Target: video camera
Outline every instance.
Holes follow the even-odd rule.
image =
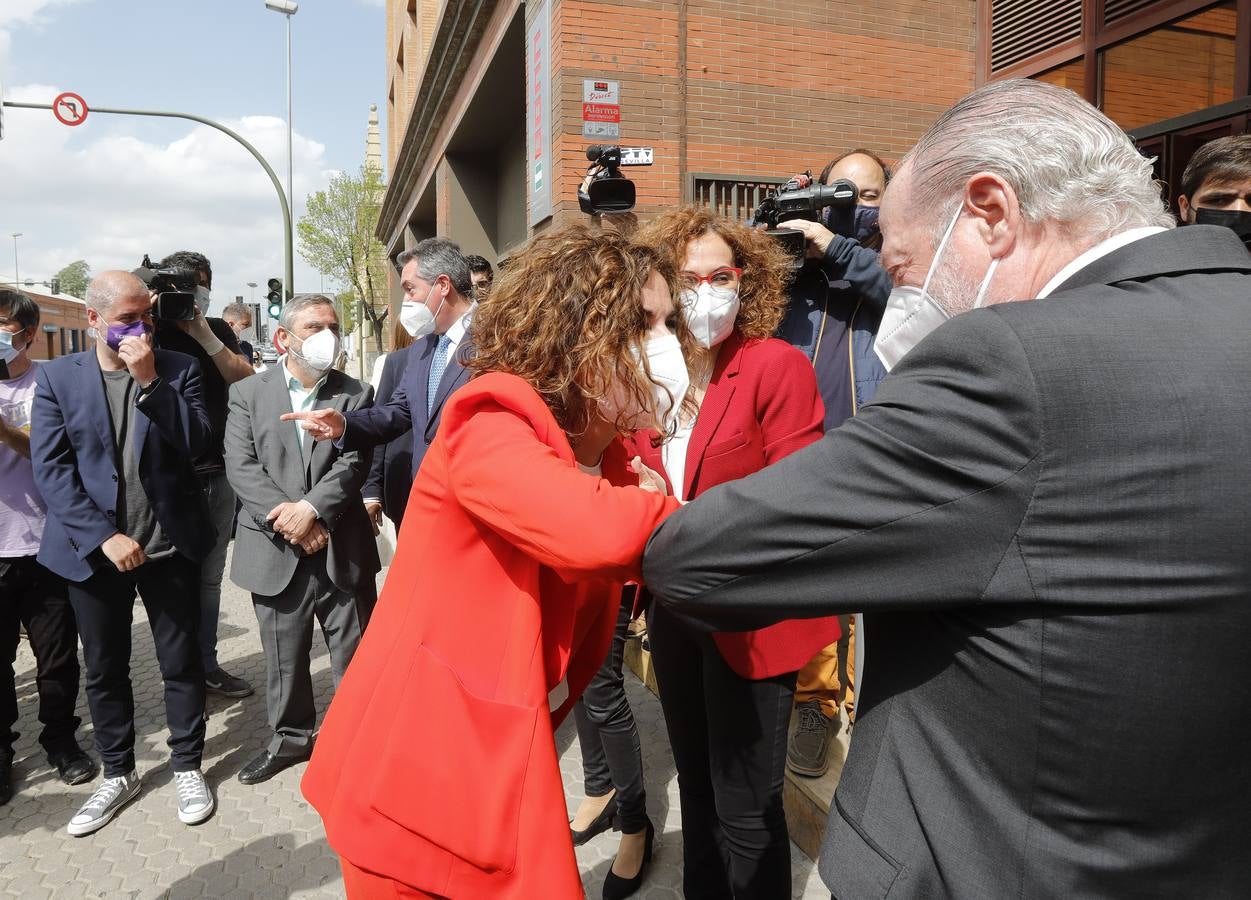
[[[796,268],[802,267],[805,256],[805,238],[803,232],[792,229],[779,229],[780,222],[796,219],[818,221],[823,209],[830,208],[830,215],[826,225],[836,233],[847,233],[854,219],[855,207],[858,197],[858,189],[854,183],[843,178],[827,185],[815,184],[809,171],[794,177],[766,197],[755,210],[754,223],[768,225],[768,234],[781,243],[791,257]]]
[[[197,312],[195,290],[198,283],[198,276],[195,270],[182,268],[157,268],[146,253],[140,266],[131,273],[143,281],[150,291],[158,293],[153,308],[153,315],[159,319],[178,321],[190,321],[196,318]]]
[[[591,162],[588,172],[598,166],[601,170],[592,176],[591,184],[578,192],[579,204],[583,212],[590,214],[627,212],[635,206],[636,194],[634,183],[620,174],[620,166],[651,166],[653,161],[653,152],[651,148],[624,148],[614,145],[592,145],[586,148],[586,157]]]

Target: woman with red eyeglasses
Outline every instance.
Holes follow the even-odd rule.
[[[798,670],[820,649],[839,638],[838,618],[785,622],[754,632],[709,634],[692,629],[655,603],[647,619],[654,667],[679,780],[683,837],[685,898],[775,899],[791,895],[789,840],[783,808],[783,785],[788,726]],[[768,236],[700,209],[682,208],[652,220],[635,239],[656,249],[677,268],[686,323],[703,349],[687,360],[693,382],[672,437],[663,443],[655,432],[635,433],[632,448],[650,468],[665,476],[671,493],[685,502],[718,484],[743,478],[822,437],[824,411],[813,369],[803,353],[772,336],[785,314],[789,258]]]

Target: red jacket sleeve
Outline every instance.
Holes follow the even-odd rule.
[[[460,391],[443,417],[443,438],[448,442],[448,485],[467,512],[542,564],[570,575],[626,581],[639,579],[643,548],[651,533],[679,504],[673,499],[631,487],[615,487],[606,480],[584,474],[546,442],[540,432],[550,430],[543,419],[551,416],[536,394],[526,398],[521,380],[508,377],[507,383],[493,378],[491,387],[506,386],[506,390],[477,389]]]

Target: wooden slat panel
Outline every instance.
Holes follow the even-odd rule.
[[[997,72],[1080,36],[1082,27],[1082,0],[991,0],[991,71]]]
[[[1161,0],[1105,0],[1104,9],[1103,24],[1107,25],[1146,9],[1161,2]]]

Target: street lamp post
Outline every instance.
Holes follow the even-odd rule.
[[[20,273],[18,263],[18,238],[24,235],[22,233],[12,233],[12,235],[14,246],[14,281],[15,285],[20,286]]]
[[[255,302],[255,289],[257,286],[257,282],[248,282],[247,285],[251,290],[251,302]]]
[[[266,0],[265,5],[268,9],[285,15],[287,26],[287,190],[288,204],[294,216],[292,134],[293,131],[292,118],[293,103],[291,21],[293,16],[298,10],[298,3],[293,0]],[[286,289],[293,292],[293,285],[287,284]]]

